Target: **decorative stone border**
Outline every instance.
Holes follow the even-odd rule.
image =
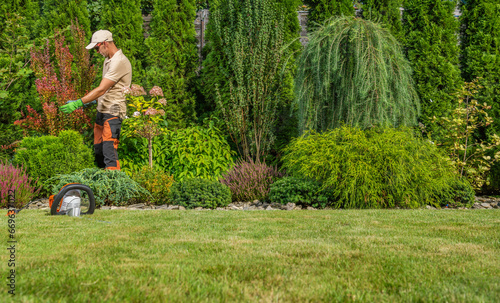
[[[313,210],[317,210],[317,208],[309,207],[303,207],[294,203],[289,203],[285,205],[278,203],[268,203],[257,200],[252,201],[254,202],[235,202],[231,203],[226,207],[219,207],[215,209],[224,211],[235,210]],[[169,210],[186,210],[185,207],[177,205],[149,205],[141,203],[127,206],[104,206],[98,207],[98,209],[105,210],[125,209],[130,210],[152,210],[156,209]],[[474,198],[476,201],[470,209],[500,209],[500,198],[497,198],[486,196]],[[29,205],[28,209],[49,209],[48,199],[41,199]],[[212,209],[198,207],[193,210],[210,210]],[[430,206],[426,206],[427,209],[437,209],[434,207]],[[324,209],[334,209],[328,207]],[[460,208],[464,210],[468,208]]]

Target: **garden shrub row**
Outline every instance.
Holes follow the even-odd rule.
[[[25,138],[14,160],[24,168],[17,168],[1,163],[0,172],[4,184],[13,171],[17,171],[16,179],[22,180],[20,187],[21,196],[34,196],[38,191],[31,180],[38,180],[38,188],[43,183],[45,192],[56,193],[64,184],[77,182],[88,185],[94,192],[97,205],[124,205],[140,201],[145,201],[156,204],[179,204],[187,208],[204,207],[214,208],[226,206],[232,201],[268,200],[284,204],[291,202],[313,207],[356,208],[414,208],[429,204],[437,206],[452,205],[460,206],[469,205],[473,202],[475,192],[465,179],[459,179],[449,158],[441,154],[435,144],[414,134],[412,129],[374,128],[364,131],[358,128],[344,126],[324,133],[309,132],[293,141],[285,150],[283,168],[288,176],[275,167],[252,161],[239,161],[222,175],[219,180],[212,178],[184,178],[177,180],[168,171],[145,167],[132,173],[132,178],[123,171],[101,170],[97,168],[84,168],[91,165],[90,149],[83,145],[82,137],[74,131],[62,131],[59,136],[31,137]],[[2,190],[2,203],[5,204],[5,194]]]

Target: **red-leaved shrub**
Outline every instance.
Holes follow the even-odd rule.
[[[220,182],[228,186],[232,192],[232,201],[246,201],[261,200],[267,197],[270,189],[270,185],[278,178],[282,177],[283,173],[279,172],[276,167],[269,166],[262,162],[255,162],[251,159],[248,161],[238,161],[234,167],[228,172],[221,177]]]
[[[28,105],[25,112],[22,112],[22,118],[13,123],[26,130],[33,130],[43,134],[57,135],[61,130],[71,129],[81,132],[92,127],[91,120],[85,108],[80,108],[69,114],[65,114],[59,111],[59,107],[63,105],[70,100],[75,100],[90,91],[96,72],[94,68],[90,63],[90,58],[88,52],[85,48],[85,34],[78,24],[72,24],[71,31],[74,41],[74,56],[70,51],[70,46],[67,44],[63,33],[57,30],[53,39],[53,47],[47,38],[44,49],[31,49],[31,67],[36,77],[35,83],[42,105],[42,110],[40,114]]]
[[[8,207],[9,193],[15,192],[15,207],[18,208],[27,203],[42,189],[31,185],[36,183],[28,176],[25,169],[21,166],[14,167],[10,164],[0,160],[0,207]]]

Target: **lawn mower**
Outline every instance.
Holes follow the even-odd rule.
[[[51,195],[49,198],[50,215],[61,215],[78,216],[82,215],[93,214],[95,209],[95,199],[92,190],[87,185],[76,183],[70,183],[63,186],[57,195]],[[18,209],[12,209],[8,211],[8,215],[17,213],[26,208],[35,201],[33,201]]]

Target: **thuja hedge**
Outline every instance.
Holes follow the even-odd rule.
[[[310,7],[309,11],[310,13],[308,17],[308,27],[313,29],[332,17],[337,16],[354,16],[355,12],[352,0],[306,0],[303,2]]]
[[[154,0],[151,25],[151,35],[145,40],[148,50],[146,76],[148,82],[146,86],[151,87],[156,84],[161,87],[166,98],[173,106],[172,116],[177,118],[169,120],[169,127],[185,127],[186,122],[194,119],[195,96],[193,90],[193,84],[198,66],[198,53],[196,36],[194,25],[194,20],[196,16],[195,0]]]
[[[469,184],[462,180],[457,179],[450,160],[440,153],[432,142],[416,137],[409,129],[375,128],[365,131],[355,128],[345,126],[322,133],[310,132],[294,140],[285,150],[286,154],[283,159],[286,172],[295,177],[321,182],[323,190],[330,189],[332,202],[327,203],[333,207],[352,208],[389,208],[393,207],[414,208],[424,205],[469,204],[473,202],[474,192]]]
[[[430,119],[434,116],[442,116],[452,109],[454,98],[451,94],[459,88],[461,83],[460,71],[458,66],[459,50],[457,34],[458,28],[458,22],[453,15],[456,3],[452,1],[432,0],[428,1],[414,0],[405,0],[403,4],[404,8],[403,17],[403,30],[404,36],[403,45],[413,69],[413,78],[416,85],[416,89],[421,101],[422,109],[421,121],[427,126]]]
[[[389,29],[392,35],[401,41],[403,33],[402,32],[401,8],[402,0],[363,0],[362,12],[363,18],[369,20],[382,24]]]
[[[462,1],[460,7],[462,14],[460,19],[461,23],[461,33],[460,37],[462,54],[461,58],[462,74],[465,81],[471,81],[478,77],[483,78],[478,82],[484,86],[475,96],[480,103],[485,102],[492,107],[492,116],[496,118],[500,115],[500,96],[498,92],[500,88],[500,0],[469,0],[467,1]],[[493,123],[495,129],[497,133],[500,131],[500,119],[497,118]]]

